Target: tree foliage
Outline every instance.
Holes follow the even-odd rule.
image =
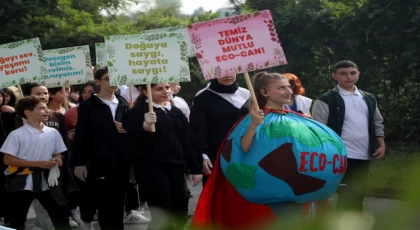
[[[307,96],[315,99],[336,85],[331,76],[332,65],[340,59],[350,59],[357,63],[362,73],[357,87],[377,95],[378,105],[385,119],[389,139],[403,138],[420,140],[420,108],[417,104],[420,99],[420,14],[420,1],[416,0],[284,0],[230,0],[237,14],[270,9],[289,64],[271,69],[270,71],[293,72],[301,78],[307,90]],[[116,14],[127,9],[135,3],[149,4],[149,0],[17,0],[2,2],[0,9],[0,44],[40,36],[43,49],[48,49],[81,45],[90,45],[92,60],[95,60],[94,42],[103,42],[103,36],[109,35],[138,33],[143,30],[188,24],[218,18],[218,13],[209,12],[192,16],[182,15],[179,10],[179,0],[162,0],[162,4],[152,7],[147,11],[124,15]],[[182,93],[187,100],[191,100],[196,91],[205,85],[197,60],[193,57],[190,61],[192,82],[183,86]]]
[[[256,11],[270,9],[289,64],[282,67],[273,68],[273,71],[292,72],[298,75],[302,80],[307,90],[307,96],[315,99],[323,93],[332,88],[336,83],[331,76],[332,65],[336,62],[343,59],[349,59],[357,63],[361,71],[358,87],[372,93],[377,96],[379,107],[383,114],[389,139],[395,139],[399,138],[420,140],[420,108],[416,102],[420,100],[420,26],[420,2],[415,0],[358,0],[354,1],[344,0],[321,0],[317,1],[309,0],[247,0],[246,5]]]

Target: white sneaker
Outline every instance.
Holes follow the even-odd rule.
[[[77,224],[81,225],[84,222],[81,220],[81,216],[79,208],[75,208],[77,209],[70,210],[72,218]]]
[[[93,222],[88,223],[84,222],[80,224],[80,228],[78,229],[83,230],[94,230],[93,223]]]
[[[0,230],[17,230],[15,229],[14,229],[2,226],[1,224],[0,226]]]
[[[134,210],[130,210],[132,211],[126,216],[125,220],[125,224],[146,224],[150,223],[150,219],[144,216],[139,212]]]
[[[69,224],[71,228],[78,228],[79,226],[70,216],[69,218]]]

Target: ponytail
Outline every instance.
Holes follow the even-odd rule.
[[[256,97],[258,104],[261,109],[265,107],[267,103],[267,97],[265,96],[261,93],[261,89],[267,91],[267,88],[271,80],[280,79],[289,79],[285,76],[277,73],[273,73],[261,72],[256,74],[255,74],[253,78],[253,87]]]
[[[134,103],[135,106],[141,106],[145,104],[146,104],[146,100],[148,99],[147,94],[145,94],[141,91],[143,91],[147,92],[147,85],[145,84],[141,85],[137,85],[134,87],[139,88],[140,86],[140,91],[141,93],[137,98]],[[157,84],[151,84],[151,87],[155,86]]]
[[[142,94],[139,95],[136,99],[134,103],[135,106],[141,106],[145,104],[146,104],[146,100],[148,99],[147,95],[146,95],[142,93]]]

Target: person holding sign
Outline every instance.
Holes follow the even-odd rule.
[[[129,182],[130,164],[128,160],[128,145],[126,132],[122,126],[121,122],[123,115],[128,111],[129,106],[125,99],[114,93],[118,90],[118,86],[111,86],[109,81],[108,68],[104,67],[98,69],[95,74],[95,80],[100,88],[99,92],[93,95],[79,105],[72,156],[72,161],[75,168],[74,173],[81,181],[86,181],[86,185],[80,206],[81,219],[86,223],[82,224],[82,229],[94,229],[91,222],[91,208],[98,209],[98,219],[101,230],[114,229],[124,229],[124,203],[126,192],[126,187]]]
[[[236,76],[229,76],[227,77],[219,78],[210,80],[210,84],[208,88],[195,97],[190,116],[190,123],[196,139],[196,148],[203,156],[203,173],[209,175],[214,164],[218,150],[226,135],[234,124],[244,115],[249,111],[241,109],[251,95],[248,90],[237,85]],[[205,184],[209,176],[205,176],[202,183]]]
[[[195,154],[192,147],[192,140],[191,131],[187,120],[182,111],[170,103],[170,87],[168,83],[162,83],[158,84],[151,84],[152,98],[147,98],[147,90],[142,90],[141,95],[137,99],[134,107],[123,117],[123,128],[128,131],[129,136],[134,175],[141,189],[145,191],[147,201],[153,219],[149,225],[149,229],[175,229],[182,229],[184,224],[184,206],[186,198],[184,186],[185,174],[186,168],[189,173],[189,179],[194,181],[194,185],[197,185],[202,179],[201,173],[202,169],[201,156]],[[159,210],[165,211],[170,217],[170,221],[162,223],[164,219],[159,216],[161,212]],[[152,100],[153,106],[153,112],[149,112],[148,100]],[[156,132],[151,132],[151,125],[155,124]],[[143,85],[141,89],[147,89]]]
[[[346,150],[343,142],[337,134],[326,126],[302,115],[285,109],[285,105],[290,102],[293,92],[288,78],[282,74],[262,72],[254,75],[253,88],[257,100],[250,106],[250,113],[233,126],[220,148],[215,167],[208,183],[204,188],[199,200],[193,222],[193,227],[204,228],[210,225],[231,228],[261,226],[271,223],[274,213],[278,223],[285,226],[289,223],[296,225],[303,224],[307,214],[304,210],[304,203],[327,199],[335,193],[346,171]],[[214,197],[224,197],[219,199]]]
[[[269,74],[265,72],[262,72],[255,75],[253,85],[259,107],[266,109],[264,110],[272,109],[281,114],[285,114],[285,106],[290,103],[293,92],[289,80],[286,76],[278,74]],[[244,134],[241,140],[241,145],[242,149],[245,153],[249,152],[253,144],[255,135],[257,131],[257,127],[261,124],[261,120],[264,120],[265,115],[262,110],[256,110],[254,105],[251,102],[250,114],[252,122]],[[299,221],[303,206],[294,202],[284,202],[278,203],[268,204],[276,215],[278,219],[282,219],[282,221],[288,221],[292,219]]]
[[[26,216],[33,200],[37,199],[47,211],[53,223],[55,229],[71,229],[65,212],[62,206],[56,201],[51,189],[59,184],[57,180],[59,176],[58,166],[62,166],[62,158],[61,153],[65,152],[66,148],[62,138],[57,130],[47,127],[44,123],[48,118],[50,113],[45,103],[36,97],[31,96],[19,100],[16,109],[19,116],[27,120],[26,124],[12,132],[7,138],[0,150],[4,155],[4,163],[9,166],[6,172],[7,178],[6,189],[10,192],[11,202],[12,202],[11,209],[10,227],[20,230],[25,228]]]

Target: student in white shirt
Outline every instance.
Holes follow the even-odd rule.
[[[121,86],[119,87],[120,91],[120,96],[122,96],[130,105],[130,87],[126,86]],[[140,85],[133,85],[133,95],[132,97],[133,103],[141,93],[140,92]]]
[[[175,106],[179,108],[184,114],[186,116],[187,120],[189,120],[190,110],[190,108],[187,102],[182,98],[178,96],[177,95],[181,89],[180,83],[178,82],[174,82],[176,83],[170,83],[171,91],[171,99]]]
[[[26,124],[10,133],[0,150],[4,155],[4,162],[8,167],[4,174],[7,176],[6,188],[10,194],[12,204],[10,212],[10,227],[17,229],[25,229],[26,216],[31,204],[34,199],[37,199],[47,211],[56,229],[71,229],[64,209],[58,204],[53,195],[51,189],[58,184],[57,180],[59,175],[59,171],[58,166],[62,166],[62,158],[61,154],[67,150],[60,133],[56,129],[47,127],[44,123],[49,117],[49,111],[45,103],[36,97],[30,96],[19,100],[16,109],[19,116],[27,120]]]
[[[384,157],[385,153],[384,128],[382,116],[378,110],[375,97],[370,93],[360,90],[355,86],[359,78],[360,72],[356,64],[351,61],[345,60],[336,62],[332,76],[339,83],[335,88],[322,95],[314,104],[312,110],[313,119],[325,124],[336,132],[342,139],[345,144],[347,152],[347,170],[342,182],[345,186],[337,190],[338,194],[337,208],[345,210],[363,211],[363,202],[365,191],[367,186],[370,161],[372,159],[378,160]]]
[[[126,132],[122,126],[121,122],[122,118],[129,108],[127,101],[115,93],[118,89],[118,86],[111,86],[107,67],[100,67],[95,74],[95,81],[100,88],[99,92],[81,103],[78,108],[78,117],[75,131],[75,135],[72,156],[72,161],[75,167],[75,175],[81,180],[86,182],[86,186],[83,190],[82,200],[85,200],[80,204],[81,218],[83,222],[80,229],[93,229],[91,214],[92,210],[98,210],[98,219],[101,230],[124,229],[124,209],[126,193],[126,188],[130,181],[130,168],[128,138]],[[129,213],[135,215],[136,219],[146,223],[150,221],[139,213]]]

